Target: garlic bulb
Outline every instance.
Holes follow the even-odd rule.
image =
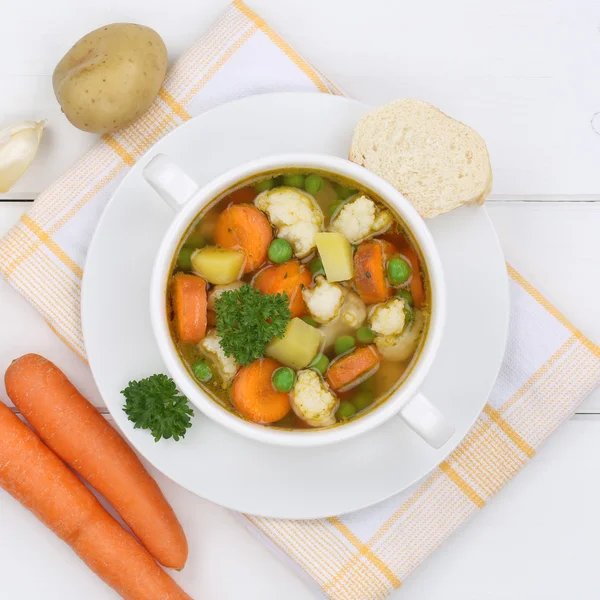
[[[0,130],[0,192],[7,192],[29,167],[36,155],[46,120],[37,122],[25,121],[10,127]]]

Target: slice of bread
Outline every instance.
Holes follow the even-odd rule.
[[[471,128],[451,118],[435,107],[423,101],[408,98],[398,100],[370,112],[361,118],[354,131],[349,158],[384,178],[397,188],[414,206],[423,218],[429,218],[469,203],[483,203],[492,188],[492,173],[487,147],[481,136]]]

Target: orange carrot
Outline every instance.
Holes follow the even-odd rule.
[[[198,343],[205,337],[207,326],[207,297],[205,280],[196,275],[181,273],[177,273],[172,277],[171,288],[171,295],[174,314],[174,320],[177,337],[182,343]]]
[[[35,354],[28,354],[14,361],[6,371],[5,382],[7,394],[46,444],[84,479],[106,498],[152,555],[165,566],[180,569],[186,564],[188,548],[184,532],[173,511],[156,483],[121,436],[77,390],[54,364],[43,357]]]
[[[89,568],[126,600],[192,600],[158,565],[146,549],[111,516],[78,478],[10,409],[0,402],[0,487],[4,489],[70,546]]]
[[[344,355],[338,359],[333,361],[326,372],[326,378],[331,388],[336,391],[344,391],[354,386],[351,385],[362,376],[370,372],[374,372],[378,367],[380,362],[380,358],[374,345],[373,344],[358,348],[348,354]]]
[[[408,246],[402,248],[400,252],[411,264],[413,275],[410,284],[410,289],[416,309],[422,306],[426,299],[420,268],[420,264],[418,256],[414,249]]]
[[[260,267],[267,259],[268,249],[272,239],[272,228],[267,218],[262,212],[252,205],[248,204],[233,204],[221,212],[216,223],[215,238],[216,243],[224,248],[243,249],[247,257],[245,272],[251,272]]]
[[[306,306],[301,292],[302,286],[307,287],[311,286],[312,278],[305,266],[301,264],[296,260],[292,260],[278,265],[271,265],[259,272],[253,282],[253,286],[264,294],[269,294],[286,293],[289,300],[289,307],[292,314],[292,318],[305,315],[307,311]]]
[[[236,409],[247,419],[256,423],[272,423],[278,421],[286,416],[291,408],[288,393],[280,392],[273,387],[271,379],[274,371],[283,365],[270,358],[261,358],[248,365],[241,368],[236,375],[231,390],[231,398]]]
[[[386,266],[387,258],[396,252],[395,247],[390,243],[384,240],[370,240],[360,244],[354,256],[355,286],[362,300],[367,304],[373,304],[382,302],[391,297],[393,290],[386,278]]]

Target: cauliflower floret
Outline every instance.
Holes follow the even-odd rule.
[[[364,303],[357,294],[347,288],[343,288],[345,294],[343,303],[336,317],[331,321],[323,325],[319,328],[323,334],[324,338],[324,350],[328,350],[334,343],[337,338],[343,335],[351,334],[365,323],[367,316],[367,310]]]
[[[339,400],[328,388],[316,371],[312,370],[302,370],[297,373],[297,378],[291,396],[291,406],[296,415],[310,425],[315,427],[332,425],[336,423],[335,413],[339,405]]]
[[[324,220],[322,210],[311,195],[294,187],[280,186],[261,193],[255,198],[254,203],[260,210],[266,213],[271,223],[277,230],[277,236],[284,239],[290,243],[297,258],[305,258],[316,248],[315,235],[322,227]]]
[[[211,329],[199,344],[199,348],[212,362],[217,369],[223,381],[223,387],[227,387],[228,384],[234,377],[240,366],[233,357],[226,356],[220,344],[220,337],[215,329]]]
[[[387,336],[392,335],[398,335],[402,333],[406,322],[405,303],[401,298],[393,298],[383,303],[378,304],[373,307],[370,313],[369,320],[370,327],[374,333]]]
[[[367,311],[365,303],[362,300],[357,294],[350,290],[346,290],[346,294],[344,303],[340,312],[340,319],[344,324],[353,329],[357,329],[363,325],[367,316]]]
[[[374,235],[381,233],[390,226],[393,220],[392,214],[389,210],[381,208],[372,200],[363,194],[359,194],[345,204],[332,221],[330,225],[331,230],[341,233],[353,244],[357,244]]]
[[[425,317],[422,311],[415,311],[413,320],[407,327],[403,333],[399,335],[376,335],[374,342],[382,358],[392,361],[404,361],[411,357],[416,350],[420,340],[421,335],[425,325]]]
[[[311,288],[306,288],[302,290],[302,296],[311,315],[318,323],[326,323],[334,319],[338,313],[344,300],[344,291],[341,285],[328,282],[324,276],[317,276],[315,286]]]
[[[289,226],[283,226],[278,229],[278,237],[284,239],[289,242],[292,247],[294,254],[297,258],[303,258],[309,255],[316,247],[315,239],[315,235],[321,227],[309,222],[299,222]]]
[[[244,285],[244,281],[236,281],[229,284],[220,285],[216,285],[212,288],[208,294],[207,301],[207,308],[214,311],[216,300],[226,291],[232,291],[238,289]]]

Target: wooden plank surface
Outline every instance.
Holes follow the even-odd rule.
[[[597,75],[600,58],[600,11],[596,0],[507,0],[482,3],[477,1],[339,0],[247,0],[279,33],[353,97],[374,105],[407,95],[426,99],[478,129],[490,147],[495,177],[490,213],[508,259],[588,336],[600,343],[600,234],[600,80]],[[561,600],[598,598],[595,564],[600,536],[600,480],[597,476],[600,451],[600,415],[580,414],[566,424],[540,452],[537,458],[470,523],[441,548],[392,597],[398,600]],[[49,119],[37,161],[10,194],[0,194],[0,236],[28,206],[20,201],[32,199],[94,143],[97,137],[76,130],[65,120],[53,95],[50,77],[57,61],[78,37],[108,22],[130,21],[149,25],[162,33],[173,61],[212,23],[229,1],[155,0],[106,0],[97,4],[66,0],[4,3],[0,54],[0,125],[19,119]],[[190,538],[193,558],[180,579],[194,597],[210,600],[308,600],[316,595],[250,537],[229,512],[195,497],[156,473],[156,477],[182,519]],[[117,597],[85,569],[66,547],[7,495],[0,492],[0,571],[3,581],[0,597],[12,600],[106,600]],[[35,350],[52,358],[97,406],[103,405],[87,367],[56,338],[37,313],[4,280],[0,285],[0,374],[15,356]],[[596,392],[580,408],[579,413],[600,413],[600,392]],[[6,397],[0,380],[0,397]]]
[[[283,3],[272,0],[247,0],[282,36],[353,97],[373,105],[408,95],[431,101],[450,114],[469,123],[483,135],[490,148],[495,173],[494,194],[558,195],[569,194],[583,197],[600,194],[600,123],[593,127],[594,115],[600,111],[600,78],[594,76],[600,63],[600,17],[596,0],[563,1],[559,0],[507,0],[482,3],[475,0],[425,0],[420,2],[371,0],[366,4],[360,0],[287,0]],[[61,114],[51,86],[52,70],[65,51],[83,34],[108,22],[135,21],[154,27],[164,36],[172,61],[209,27],[229,1],[153,0],[110,0],[82,5],[80,0],[4,2],[3,22],[12,24],[4,29],[0,45],[0,121],[23,118],[48,119],[48,128],[39,159],[13,191],[37,194],[92,145],[96,137],[73,128]]]

